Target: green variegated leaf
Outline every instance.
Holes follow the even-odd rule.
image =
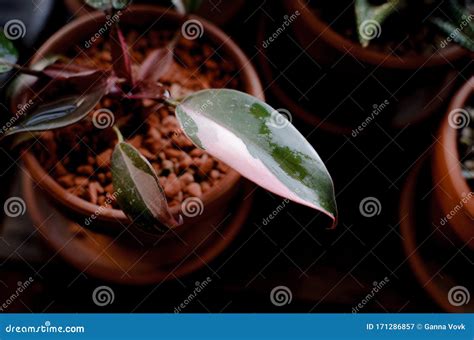
[[[186,14],[194,13],[198,10],[202,3],[202,0],[172,0],[173,5],[175,6],[177,11],[181,14],[185,15]]]
[[[30,111],[26,112],[26,117],[18,117],[19,123],[8,130],[0,136],[0,139],[13,134],[24,132],[30,132],[43,131],[61,128],[71,125],[85,118],[88,114],[97,104],[106,92],[106,86],[101,87],[95,87],[88,92],[82,95],[74,95],[56,99],[53,101],[37,105]],[[33,101],[32,105],[36,105]]]
[[[459,30],[459,26],[457,26],[449,22],[443,20],[439,18],[434,18],[430,21],[435,25],[456,43],[474,53],[474,36],[468,36],[463,32]]]
[[[118,194],[116,195],[118,204],[124,212],[136,226],[149,233],[164,233],[170,228],[177,226],[181,222],[177,222],[169,211],[165,195],[154,170],[150,163],[132,146],[124,142],[119,142],[116,146],[111,158],[111,170],[113,178],[113,185],[114,189]]]
[[[356,0],[354,5],[355,9],[356,22],[359,41],[363,47],[367,47],[372,39],[379,37],[382,32],[382,28],[381,26],[387,18],[405,5],[405,0],[389,0],[383,4],[374,5],[368,0]]]
[[[18,52],[13,44],[5,35],[3,31],[4,30],[0,30],[0,74],[3,73],[10,71],[12,69],[11,66],[7,65],[1,63],[2,60],[7,62],[10,63],[16,63],[18,59]]]
[[[266,189],[286,198],[321,211],[327,215],[335,222],[337,213],[333,184],[327,169],[314,149],[296,129],[293,125],[267,104],[252,96],[238,91],[226,89],[212,89],[197,92],[185,98],[176,108],[176,115],[186,135],[198,146],[210,154],[226,163],[247,178]]]
[[[31,75],[21,74],[15,78],[11,83],[7,89],[6,94],[7,99],[10,100],[15,96],[20,94],[20,92],[31,87],[39,78]],[[54,55],[49,57],[41,59],[41,60],[34,64],[29,67],[33,70],[37,71],[41,71],[58,61],[62,57],[58,55]]]
[[[85,0],[85,3],[94,8],[100,10],[106,10],[111,8],[118,9],[123,9],[129,5],[131,1],[132,0]]]

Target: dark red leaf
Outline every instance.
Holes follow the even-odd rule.
[[[156,82],[149,82],[143,83],[139,83],[134,92],[126,95],[125,96],[130,99],[145,99],[160,100],[170,96],[165,87],[161,84]]]
[[[120,29],[117,25],[114,25],[111,31],[110,39],[112,60],[113,64],[113,68],[118,78],[125,78],[129,85],[133,86],[134,85],[132,73],[131,61],[130,56],[126,42],[124,37]]]
[[[161,48],[153,50],[147,57],[142,64],[139,70],[139,80],[143,82],[155,82],[159,81],[162,76],[167,72],[171,65],[173,60],[173,49],[168,46],[168,47]]]

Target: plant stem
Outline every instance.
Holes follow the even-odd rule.
[[[3,59],[0,59],[0,64],[2,64],[18,70],[19,71],[25,74],[26,74],[38,77],[43,77],[47,75],[45,73],[41,71],[35,70],[13,63],[11,63]]]
[[[124,142],[124,140],[123,136],[120,131],[119,128],[115,125],[114,124],[113,129],[117,136],[118,140],[119,144],[120,143]]]
[[[166,98],[165,100],[164,98],[165,103],[173,107],[174,108],[175,108],[181,103],[178,101],[170,98]]]

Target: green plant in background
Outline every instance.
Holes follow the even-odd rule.
[[[387,19],[394,14],[401,11],[405,11],[416,10],[415,6],[433,6],[431,1],[424,1],[390,0],[381,4],[374,4],[369,0],[355,0],[355,14],[359,41],[363,47],[369,46],[371,40],[383,34],[382,26]],[[474,52],[474,17],[470,12],[467,7],[460,4],[460,0],[448,0],[434,8],[434,13],[440,13],[444,15],[435,14],[428,20],[434,25],[455,42],[461,46],[469,50]],[[421,22],[425,18],[420,18]]]
[[[432,18],[431,22],[437,26],[440,30],[458,44],[469,50],[474,52],[474,15],[471,14],[466,7],[461,6],[456,0],[449,0],[447,8],[447,14],[452,20],[448,20],[438,17]]]
[[[392,0],[380,5],[372,5],[369,0],[355,0],[355,6],[356,22],[359,41],[363,47],[367,47],[372,39],[376,36],[380,35],[381,31],[381,26],[386,19],[391,15],[402,8],[405,4],[405,0]]]
[[[62,56],[48,58],[29,68],[15,64],[17,53],[8,40],[0,39],[0,63],[2,72],[13,68],[24,74],[15,82],[13,94],[26,99],[22,91],[26,85],[35,89],[34,103],[18,121],[3,133],[0,139],[12,135],[28,136],[35,132],[62,128],[88,118],[89,114],[105,95],[121,100],[152,100],[174,108],[182,130],[196,145],[269,191],[320,211],[330,217],[335,225],[337,212],[332,180],[325,166],[315,150],[295,128],[277,111],[259,99],[242,92],[226,89],[211,89],[199,91],[183,98],[171,98],[159,79],[169,67],[173,59],[173,49],[176,38],[171,45],[150,52],[141,65],[137,65],[138,72],[132,73],[132,65],[127,44],[117,23],[111,28],[109,41],[111,46],[112,70],[92,69],[66,62]],[[112,154],[111,163],[112,180],[114,188],[122,193],[117,199],[118,204],[134,223],[145,231],[159,233],[180,224],[172,215],[154,169],[136,148],[124,141],[118,126],[114,126],[118,141]],[[112,14],[124,8],[129,1],[99,0],[87,0],[88,4]],[[188,11],[197,7],[197,1],[174,1],[180,10]],[[21,142],[28,138],[21,137]]]

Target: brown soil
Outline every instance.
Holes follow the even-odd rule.
[[[199,197],[218,183],[228,170],[228,166],[216,160],[205,152],[196,148],[182,132],[171,108],[160,105],[150,100],[135,101],[105,97],[95,109],[107,108],[114,113],[115,124],[119,126],[126,140],[137,148],[150,162],[158,174],[160,182],[164,189],[170,206],[179,205],[186,197]],[[44,133],[40,143],[36,143],[33,149],[41,163],[58,182],[68,191],[92,203],[112,208],[118,208],[114,199],[110,168],[110,157],[117,140],[111,128],[99,129],[94,126],[90,118],[67,128]],[[209,44],[200,39],[193,41],[181,39],[176,49],[173,65],[160,81],[166,86],[174,98],[205,88],[238,88],[240,84],[235,66]],[[129,31],[126,36],[134,65],[139,65],[151,50],[165,45],[173,33],[152,31],[141,37],[137,31]],[[78,49],[73,55],[74,63],[96,67],[109,68],[111,60],[108,43],[99,42],[94,46],[86,50]]]

